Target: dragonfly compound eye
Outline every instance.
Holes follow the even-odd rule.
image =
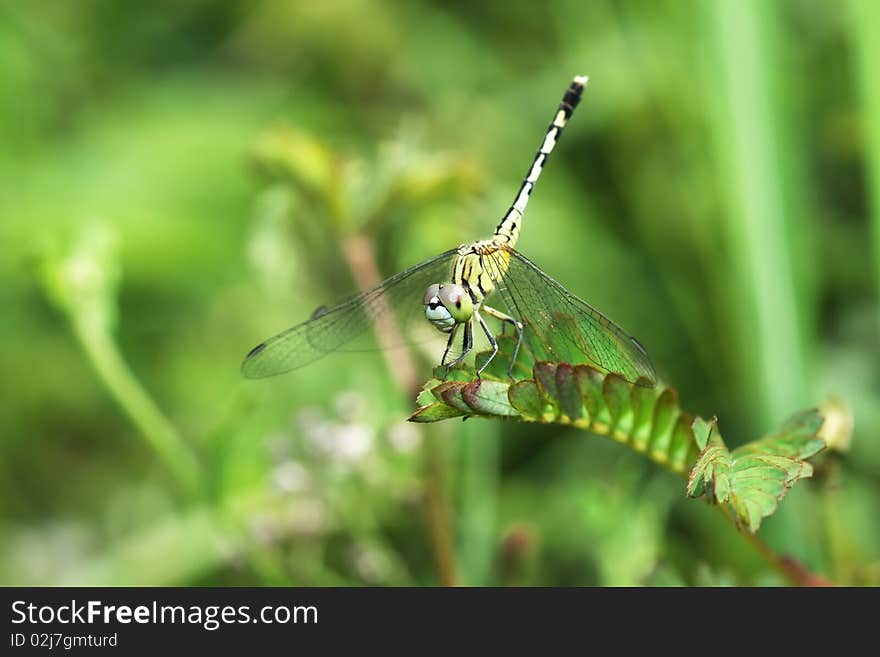
[[[427,305],[439,303],[439,294],[440,286],[437,284],[431,284],[427,289],[424,296],[423,301],[423,305]]]
[[[463,323],[470,319],[473,313],[473,303],[469,294],[459,285],[450,284],[441,286],[439,292],[439,297],[440,301],[446,308],[457,323]]]
[[[440,285],[434,284],[429,286],[425,293],[423,301],[425,308],[425,316],[438,330],[448,333],[455,327],[456,323],[449,311],[443,304],[440,299]]]

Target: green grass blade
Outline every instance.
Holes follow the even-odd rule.
[[[736,2],[714,0],[707,15],[716,50],[717,64],[711,77],[712,97],[717,98],[714,126],[715,143],[722,169],[727,207],[724,217],[726,238],[731,247],[733,276],[738,279],[731,289],[741,290],[739,358],[744,387],[761,406],[757,410],[765,420],[782,417],[792,407],[802,404],[806,396],[803,309],[798,307],[799,283],[795,264],[801,260],[796,250],[801,240],[795,237],[789,199],[795,195],[786,191],[786,141],[781,135],[790,119],[781,111],[784,86],[778,73],[777,4],[751,0]]]
[[[874,250],[874,261],[877,293],[880,297],[880,4],[872,0],[853,0],[853,32],[856,38],[855,60],[859,79],[861,100],[863,107],[862,116],[864,121],[865,153],[867,172],[871,222]]]

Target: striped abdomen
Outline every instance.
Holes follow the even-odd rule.
[[[535,156],[527,174],[512,205],[496,228],[493,239],[512,247],[517,243],[525,210],[532,191],[541,173],[563,130],[578,104],[587,81],[586,76],[578,76],[572,81],[559,105],[552,121],[548,127],[543,141]]]

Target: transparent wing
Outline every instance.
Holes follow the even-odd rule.
[[[488,272],[506,272],[495,283],[498,294],[506,306],[509,314],[523,322],[525,328],[523,341],[537,360],[590,364],[604,371],[617,373],[631,383],[636,383],[641,376],[654,385],[656,381],[656,374],[649,357],[640,343],[599,311],[567,290],[517,251],[506,247],[486,257],[492,260],[487,266]]]
[[[357,351],[378,348],[374,337],[374,329],[382,333],[379,342],[384,346],[398,346],[414,341],[412,330],[416,327],[435,331],[424,317],[423,295],[430,284],[448,282],[451,272],[452,261],[457,251],[453,249],[387,279],[371,289],[356,295],[331,308],[321,307],[315,311],[310,319],[271,338],[251,350],[242,364],[242,373],[249,378],[259,378],[277,375],[306,365],[333,351]]]

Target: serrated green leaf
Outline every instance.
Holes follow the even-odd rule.
[[[570,365],[566,363],[561,363],[556,366],[555,382],[560,410],[572,421],[579,420],[583,413],[583,403],[574,379],[574,368]]]
[[[729,501],[736,514],[738,522],[752,532],[757,531],[763,519],[774,513],[780,501],[790,487],[797,481],[812,475],[813,467],[803,459],[816,453],[825,444],[814,435],[823,423],[812,410],[797,415],[785,424],[781,430],[762,439],[743,446],[729,453],[717,433],[705,429],[710,426],[696,420],[694,424],[695,441],[705,446],[690,472],[688,494],[693,497],[706,493],[711,501],[719,503]]]
[[[644,451],[650,438],[653,416],[657,394],[654,388],[641,385],[632,386],[631,401],[633,412],[633,427],[631,431],[634,449]]]
[[[490,380],[482,380],[468,384],[461,388],[461,398],[476,412],[480,414],[502,416],[515,416],[519,414],[511,405],[508,396],[509,384]]]
[[[674,428],[668,453],[668,461],[671,467],[676,470],[684,470],[687,464],[692,451],[692,448],[695,444],[693,432],[691,427],[692,423],[691,415],[681,412]]]
[[[692,428],[696,444],[700,451],[704,450],[711,434],[717,425],[717,418],[713,417],[709,422],[700,417],[693,419]]]
[[[629,383],[616,373],[604,373],[589,365],[541,360],[527,373],[518,360],[515,370],[524,377],[509,384],[506,367],[515,345],[513,336],[498,336],[499,353],[484,371],[485,377],[477,380],[473,367],[461,365],[448,373],[447,381],[432,379],[418,397],[420,407],[410,420],[424,422],[463,416],[519,417],[527,421],[572,423],[625,443],[673,471],[683,474],[689,466],[686,494],[691,497],[705,496],[712,504],[729,503],[739,524],[755,532],[763,519],[774,512],[785,493],[796,481],[812,475],[813,467],[804,460],[826,447],[817,434],[824,422],[821,413],[814,408],[794,415],[777,431],[730,452],[717,429],[717,420],[694,419],[679,408],[677,394],[674,389]],[[484,363],[490,352],[477,355],[477,363]],[[447,375],[444,368],[436,369],[438,376]]]
[[[610,417],[604,401],[603,390],[604,376],[596,370],[586,365],[577,365],[574,369],[574,376],[576,385],[579,391],[585,408],[589,416],[589,422],[594,423],[600,422],[610,424]]]
[[[434,367],[432,372],[433,378],[442,382],[468,382],[473,380],[477,377],[475,371],[472,366],[465,363],[462,363],[447,371],[446,366],[438,366]]]
[[[661,394],[657,400],[654,411],[653,425],[649,445],[650,453],[656,458],[665,458],[668,453],[673,431],[678,418],[679,411],[677,399],[677,395],[673,389],[667,388]]]
[[[788,419],[779,430],[767,437],[778,437],[785,436],[791,438],[812,438],[817,434],[823,423],[823,417],[820,411],[816,408],[811,408],[797,413]]]
[[[739,523],[746,527],[750,532],[755,533],[759,528],[762,520],[773,513],[778,505],[779,498],[775,491],[782,485],[778,482],[770,490],[757,486],[748,487],[747,494],[735,494],[731,496],[730,503],[735,512]]]
[[[798,478],[802,478],[807,470],[811,471],[812,467],[806,462],[798,459],[770,454],[762,454],[754,452],[742,456],[738,454],[738,450],[734,450],[733,455],[734,464],[742,473],[746,473],[750,469],[761,470],[768,468],[778,471],[785,481],[792,481]]]
[[[463,398],[461,392],[465,384],[457,381],[449,381],[436,386],[433,390],[434,395],[441,401],[465,414],[472,414],[472,409]]]
[[[427,381],[418,395],[416,401],[418,406],[426,406],[440,400],[433,394],[433,389],[444,382],[440,380],[432,378]]]
[[[730,454],[716,430],[715,419],[708,423],[699,418],[694,424],[694,433],[699,436],[698,442],[704,445],[688,476],[688,483],[686,491],[688,496],[695,497],[705,494],[709,495],[709,501],[713,503],[726,501],[730,493]]]
[[[543,412],[544,403],[542,399],[536,383],[532,380],[521,380],[511,385],[508,391],[508,398],[512,407],[525,416],[535,419],[540,418]]]
[[[558,405],[558,396],[556,384],[556,364],[549,362],[540,362],[535,364],[533,371],[535,380],[538,385],[539,391],[544,401],[554,405]]]
[[[796,414],[787,420],[779,430],[766,436],[760,440],[743,446],[734,451],[734,455],[745,455],[751,453],[772,454],[797,459],[804,459],[814,455],[825,447],[825,442],[816,435],[823,424],[823,417],[817,409],[810,409]]]
[[[609,414],[609,424],[612,431],[617,430],[628,433],[632,426],[631,386],[618,375],[612,373],[605,377],[602,389],[603,398]]]
[[[422,423],[429,423],[463,416],[465,414],[458,410],[446,404],[440,402],[436,402],[419,408],[407,419],[411,422]]]

